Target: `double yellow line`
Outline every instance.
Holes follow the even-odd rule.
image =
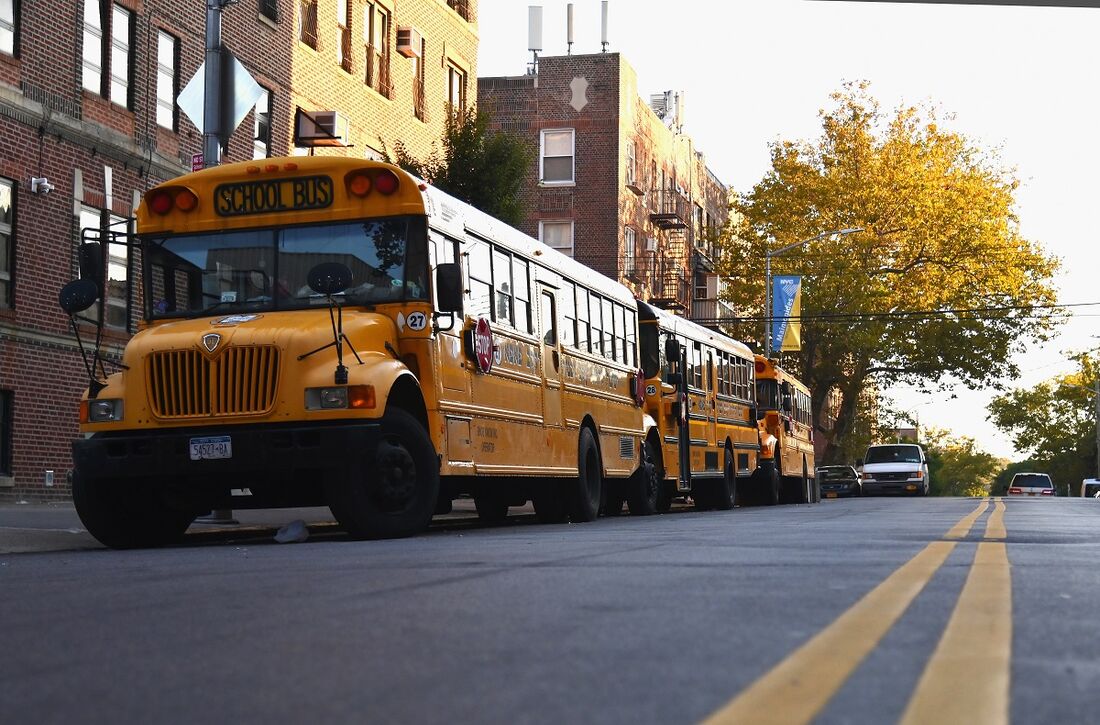
[[[955,609],[901,719],[905,725],[932,722],[1007,723],[1012,630],[1011,615],[1011,585],[1003,519],[1005,504],[997,497],[977,552]],[[889,631],[954,550],[956,541],[937,541],[931,543],[872,590],[827,627],[705,721],[710,725],[739,723],[796,725],[809,722],[822,710],[859,665]],[[949,539],[964,539],[980,516],[988,509],[991,500],[983,499],[976,509],[958,522],[945,536]]]

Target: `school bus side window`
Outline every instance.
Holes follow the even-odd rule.
[[[631,310],[625,310],[626,347],[628,356],[627,363],[633,367],[638,367],[637,352],[637,332],[636,313]]]
[[[692,373],[693,386],[697,389],[702,389],[703,385],[702,352],[700,343],[694,342],[691,349]]]
[[[529,264],[527,260],[517,257],[513,257],[513,279],[515,328],[521,332],[528,333],[532,332],[530,309],[531,305],[530,301]]]
[[[469,304],[467,308],[471,316],[489,316],[491,310],[492,292],[490,254],[488,244],[475,239],[468,246],[467,258],[470,283],[469,287],[470,293]]]
[[[589,303],[588,291],[584,287],[577,286],[576,291],[577,313],[577,349],[586,352],[590,351],[589,342],[590,338]]]
[[[611,300],[607,299],[601,299],[603,314],[603,353],[605,358],[611,359],[615,359],[614,330],[614,324],[615,316],[613,312],[613,304]]]
[[[559,297],[563,323],[560,329],[560,336],[562,347],[576,347],[577,343],[576,327],[577,321],[575,294],[575,286],[569,282],[564,282],[560,292]]]
[[[602,317],[602,308],[599,297],[593,293],[589,293],[591,332],[591,352],[596,355],[602,355],[603,328]]]
[[[494,249],[493,254],[493,272],[495,292],[495,311],[494,320],[512,325],[513,316],[512,309],[512,292],[511,267],[509,254]]]

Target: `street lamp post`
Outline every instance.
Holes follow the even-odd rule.
[[[827,238],[834,241],[843,236],[865,230],[862,228],[845,228],[845,229],[825,231],[804,240],[770,251],[765,250],[766,266],[766,289],[764,354],[766,358],[771,358],[772,348],[771,340],[772,328],[772,302],[771,285],[772,281],[771,268],[771,259],[794,249],[799,248],[811,242]]]

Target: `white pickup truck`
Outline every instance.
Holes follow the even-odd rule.
[[[930,484],[927,460],[922,448],[915,444],[882,444],[869,446],[862,462],[857,460],[857,466],[862,468],[862,487],[864,495],[871,495],[879,493],[897,493],[924,496],[928,495]]]

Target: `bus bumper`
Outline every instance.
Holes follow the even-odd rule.
[[[380,424],[358,422],[335,425],[295,426],[256,426],[101,433],[73,442],[74,473],[86,479],[162,488],[167,498],[198,507],[253,508],[288,506],[322,505],[324,481],[362,474],[367,468],[380,434]],[[226,458],[192,460],[192,440],[228,437],[231,443],[231,456]]]

